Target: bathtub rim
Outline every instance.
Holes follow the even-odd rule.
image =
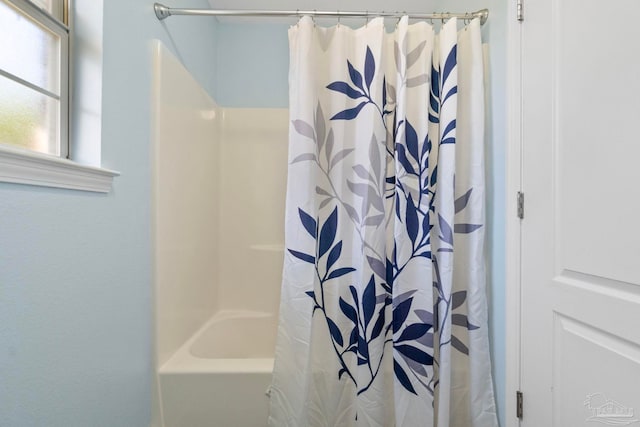
[[[260,318],[277,317],[275,313],[243,310],[221,310],[214,314],[196,331],[192,335],[158,370],[159,375],[181,374],[190,373],[196,374],[211,373],[273,373],[274,358],[205,358],[194,356],[191,352],[191,347],[204,332],[215,322],[238,318]]]

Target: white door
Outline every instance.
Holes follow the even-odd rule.
[[[521,389],[524,395],[524,413],[521,425],[528,427],[566,427],[612,425],[640,425],[640,23],[640,0],[530,0],[525,2],[525,20],[522,24],[522,187],[525,197],[524,218],[521,222]]]

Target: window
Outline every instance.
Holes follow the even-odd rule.
[[[96,90],[101,90],[102,68],[102,1],[86,0],[0,0],[0,182],[60,188],[105,193],[111,192],[113,180],[120,173],[102,167],[100,158],[101,94],[96,94]],[[90,66],[75,67],[75,82],[69,79],[70,57],[79,62]],[[79,33],[69,29],[69,21],[78,23]],[[70,106],[70,87],[73,87],[74,101]],[[75,47],[75,52],[70,56],[70,43]],[[101,55],[95,55],[96,45]],[[70,138],[71,123],[74,131]]]
[[[0,144],[52,155],[67,158],[69,154],[69,51],[68,0],[0,0]]]

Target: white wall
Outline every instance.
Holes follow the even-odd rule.
[[[217,291],[219,223],[219,155],[220,149],[218,108],[206,92],[168,49],[159,41],[154,44],[154,77],[152,125],[153,129],[151,150],[153,175],[152,190],[155,301],[156,299],[156,332],[157,366],[161,366],[216,310],[218,295]]]
[[[155,338],[153,400],[152,413],[154,426],[162,426],[161,393],[158,370],[216,310],[218,299],[217,277],[219,266],[218,256],[219,188],[219,110],[212,98],[159,39],[153,43],[153,79],[151,128],[152,197],[151,202],[153,283],[155,300]]]
[[[220,308],[262,311],[277,314],[281,287],[284,243],[284,220],[288,149],[288,109],[227,108],[222,111],[220,182],[220,201],[219,243],[220,265],[218,280],[220,303]]]

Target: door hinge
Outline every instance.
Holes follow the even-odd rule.
[[[518,218],[523,219],[524,217],[524,193],[522,192],[518,192],[517,195],[517,214]]]
[[[520,391],[516,391],[516,415],[518,419],[522,420],[523,418],[523,393]]]
[[[516,13],[517,21],[524,21],[524,0],[516,0]]]

